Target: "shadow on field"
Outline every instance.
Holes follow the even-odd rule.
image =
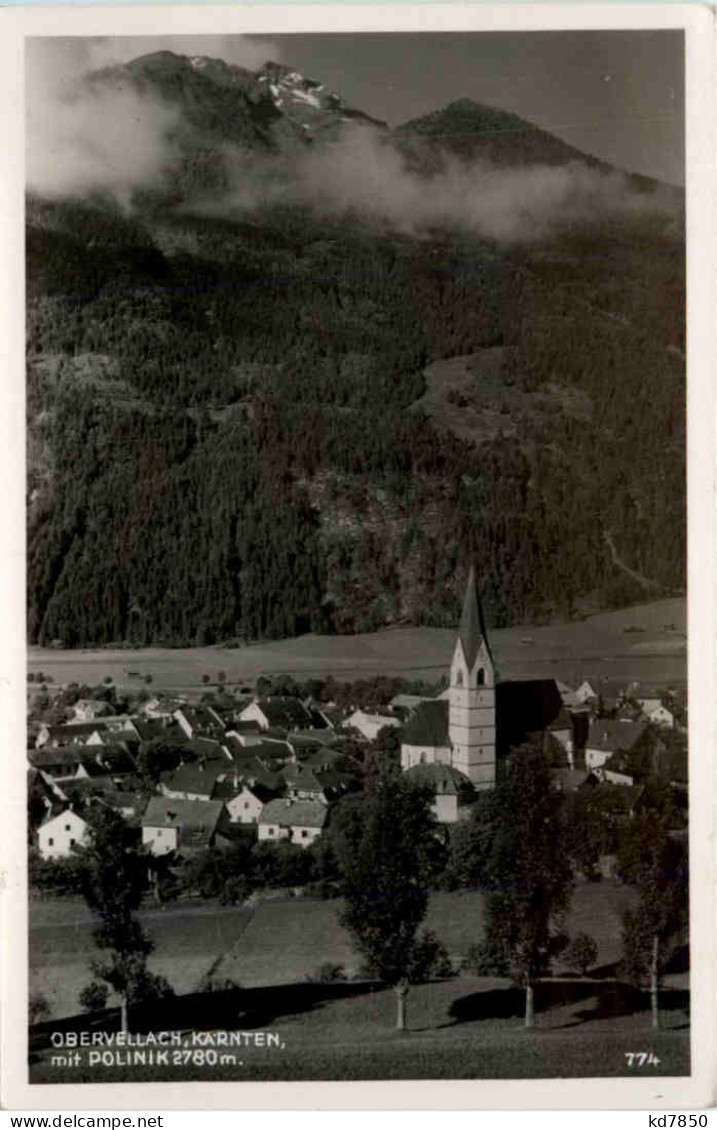
[[[382,987],[374,982],[344,982],[340,983],[292,983],[284,985],[189,994],[174,997],[144,1008],[132,1008],[130,1015],[130,1031],[137,1034],[161,1031],[265,1029],[280,1018],[314,1011],[332,1002],[362,996]],[[78,1032],[117,1032],[120,1027],[120,1009],[109,1009],[34,1025],[30,1030],[30,1049],[32,1054],[51,1047],[54,1033]]]
[[[476,992],[457,999],[451,1005],[449,1011],[452,1021],[440,1027],[450,1027],[460,1024],[483,1020],[506,1019],[525,1016],[525,991],[517,986]],[[536,1014],[571,1005],[595,995],[596,987],[592,981],[556,979],[542,982],[535,986],[534,997],[534,1007]]]
[[[577,1012],[574,1017],[581,1022],[622,1017],[648,1011],[650,1007],[649,993],[619,982],[601,985],[594,994],[595,998],[594,1006]],[[674,989],[662,988],[659,993],[659,1007],[661,1012],[681,1012],[689,1014],[690,1004],[690,992],[686,989]]]

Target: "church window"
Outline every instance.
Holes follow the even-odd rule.
[[[479,668],[477,672],[476,679],[476,684],[479,686],[483,686],[485,683],[485,671],[483,668]]]
[[[459,686],[463,686],[463,672],[459,670],[456,675],[456,684]]]

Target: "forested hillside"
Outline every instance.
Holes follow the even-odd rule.
[[[177,645],[318,631],[363,631],[401,620],[437,625],[454,623],[466,563],[475,561],[484,587],[487,617],[494,625],[549,618],[680,590],[684,582],[684,269],[680,225],[650,211],[608,216],[528,242],[507,242],[447,221],[415,233],[351,210],[322,210],[300,200],[270,199],[239,210],[176,206],[145,194],[129,212],[101,193],[81,199],[28,200],[29,631],[32,642],[75,645],[126,640]],[[502,350],[498,382],[485,382],[477,362],[474,391],[459,406],[469,424],[458,435],[442,430],[420,406],[428,363],[498,347]],[[474,398],[497,417],[490,436],[470,431]],[[584,409],[571,411],[571,391],[579,390]]]

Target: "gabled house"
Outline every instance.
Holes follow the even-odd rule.
[[[576,704],[586,704],[598,701],[598,693],[591,683],[586,680],[579,686],[575,692],[575,696]]]
[[[660,698],[645,698],[636,700],[639,706],[643,717],[654,725],[658,726],[662,728],[671,729],[675,727],[675,719],[674,715],[662,702]]]
[[[28,751],[28,761],[32,767],[43,772],[51,781],[65,781],[103,775],[104,772],[94,759],[88,747],[75,745],[58,748],[51,747]]]
[[[202,800],[184,800],[165,797],[151,797],[141,821],[143,845],[147,846],[154,855],[164,855],[173,852],[188,854],[213,846],[218,832],[218,827],[224,808],[222,801]]]
[[[115,713],[114,707],[108,702],[102,700],[86,699],[80,699],[73,705],[74,717],[73,723],[83,723],[92,722],[99,719],[114,715]]]
[[[157,694],[138,706],[138,710],[146,719],[171,722],[175,712],[185,704],[182,699],[164,694]]]
[[[328,809],[326,805],[316,800],[294,800],[287,798],[280,798],[269,802],[263,806],[258,822],[258,840],[276,842],[285,839],[304,847],[308,847],[320,836],[328,815]]]
[[[371,713],[358,709],[348,716],[345,721],[345,725],[358,731],[366,740],[371,741],[375,740],[381,729],[387,726],[399,728],[402,724],[401,719],[392,714],[385,714]]]
[[[270,800],[275,798],[274,792],[265,788],[259,784],[251,784],[242,781],[236,777],[227,777],[216,783],[212,799],[223,801],[229,820],[230,824],[256,824],[261,813],[263,806]]]
[[[45,748],[54,749],[72,744],[77,745],[100,745],[105,742],[108,729],[106,721],[102,720],[97,722],[69,723],[42,725],[36,740],[36,748],[41,749]]]
[[[243,722],[250,721],[257,722],[263,731],[272,730],[282,730],[288,732],[297,729],[305,729],[312,728],[312,718],[311,713],[304,705],[300,699],[289,696],[271,696],[264,698],[257,698],[242,710],[238,719]]]
[[[75,845],[79,845],[86,841],[90,827],[81,815],[70,808],[66,808],[54,814],[50,814],[38,829],[38,847],[41,857],[45,860],[54,860],[66,858],[70,856]]]
[[[208,800],[212,798],[217,781],[227,776],[232,772],[230,763],[224,758],[215,758],[210,761],[204,759],[183,763],[170,775],[161,782],[161,789],[164,796],[180,800]]]
[[[263,737],[263,732],[259,722],[255,719],[249,719],[247,720],[236,720],[227,730],[223,739],[225,743],[230,739],[242,746],[247,746],[261,742]]]
[[[200,705],[193,707],[184,705],[175,711],[173,716],[188,739],[205,738],[213,738],[218,740],[222,738],[225,732],[225,725],[220,716],[209,705]]]
[[[315,770],[303,763],[288,764],[282,771],[281,775],[286,785],[286,792],[291,799],[316,800],[323,804],[327,804],[338,797],[344,789],[344,783],[341,775],[332,770]]]
[[[600,770],[612,756],[620,751],[630,752],[638,746],[646,731],[646,724],[619,720],[595,719],[591,725],[586,744],[585,757],[587,769]]]

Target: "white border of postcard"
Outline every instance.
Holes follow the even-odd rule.
[[[0,443],[2,478],[0,572],[0,723],[3,735],[0,828],[4,845],[2,883],[2,1105],[7,1109],[307,1109],[448,1109],[703,1108],[714,1102],[715,1044],[714,752],[715,646],[714,594],[715,377],[714,10],[703,4],[586,4],[340,5],[286,6],[265,4],[208,7],[145,5],[121,8],[33,7],[0,9],[0,82],[3,134],[0,168],[0,318],[0,350],[3,366]],[[25,35],[271,34],[295,32],[564,30],[570,29],[685,29],[688,282],[688,354],[689,630],[691,862],[692,1076],[684,1078],[622,1078],[575,1080],[234,1083],[31,1085],[27,1082],[27,899],[24,753],[25,743],[24,443],[23,52]]]

